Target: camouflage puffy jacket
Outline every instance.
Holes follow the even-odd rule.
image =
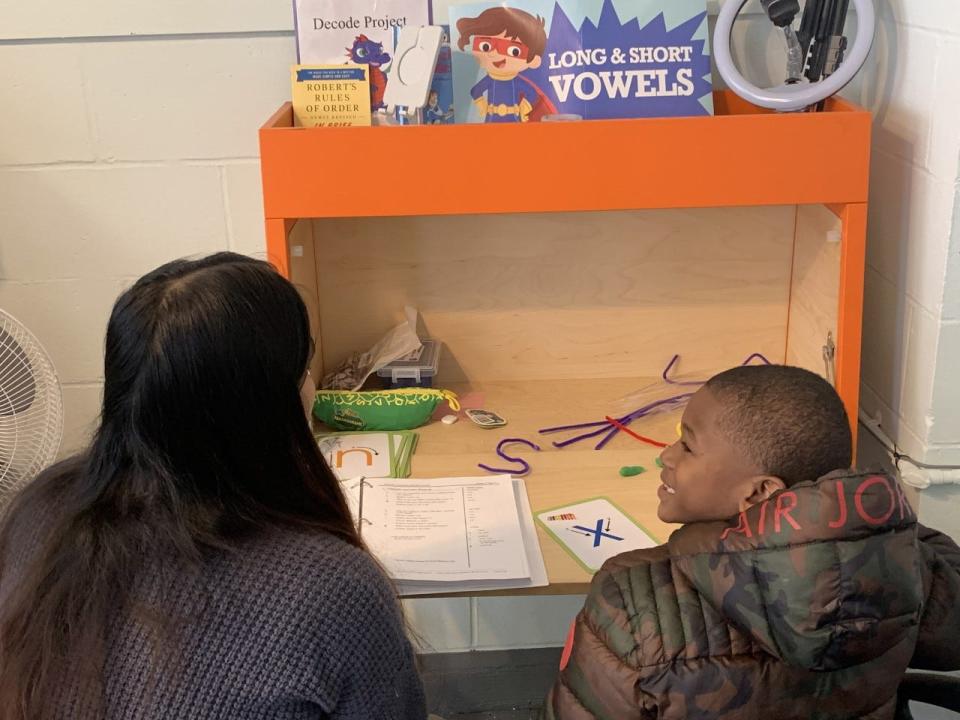
[[[697,523],[678,529],[665,546],[626,553],[610,560],[594,579],[584,608],[577,617],[560,676],[546,701],[545,718],[561,720],[745,720],[764,717],[779,720],[887,719],[894,716],[897,685],[908,666],[942,670],[960,668],[960,549],[946,537],[918,525],[898,483],[884,476],[837,472],[816,482],[802,483],[747,511],[730,523]]]

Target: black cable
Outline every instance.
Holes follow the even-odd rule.
[[[878,430],[862,419],[858,418],[858,423],[868,430],[871,434],[884,448],[889,453],[896,464],[903,460],[920,469],[931,470],[960,470],[960,465],[940,465],[923,463],[914,459],[909,455],[899,452],[895,443],[892,439],[886,440],[878,435]]]
[[[822,77],[827,55],[829,40],[829,31],[833,24],[831,19],[836,6],[835,0],[818,0],[816,6],[819,11],[816,16],[808,59],[806,77],[811,83],[818,82]]]
[[[816,24],[821,12],[821,6],[824,0],[807,0],[802,14],[800,28],[798,31],[798,37],[800,40],[805,58],[809,51],[811,43],[816,33]]]

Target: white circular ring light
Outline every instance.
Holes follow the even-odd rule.
[[[719,73],[732,91],[749,102],[758,106],[782,112],[793,112],[805,109],[837,93],[849,83],[864,64],[871,48],[875,32],[876,18],[872,0],[852,0],[857,14],[858,24],[855,41],[837,70],[827,78],[815,83],[784,84],[773,88],[763,89],[757,87],[745,79],[736,66],[730,53],[730,42],[733,25],[747,0],[728,0],[722,7],[717,20],[714,36],[714,53]]]

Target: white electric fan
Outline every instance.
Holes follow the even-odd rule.
[[[8,503],[18,489],[30,481],[54,460],[59,450],[63,431],[63,406],[61,390],[54,367],[47,353],[34,336],[12,316],[0,309],[0,511]]]

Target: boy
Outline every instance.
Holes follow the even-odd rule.
[[[487,123],[526,122],[539,119],[542,114],[556,111],[539,88],[521,73],[540,67],[547,40],[543,19],[518,9],[503,7],[485,9],[477,18],[462,18],[456,23],[459,36],[458,48],[462,51],[470,44],[472,54],[486,76],[471,88],[471,96],[479,111],[482,120]]]
[[[785,366],[751,366],[727,371],[711,379],[690,401],[684,413],[680,440],[663,452],[658,515],[667,522],[685,523],[664,546],[625,553],[608,561],[594,579],[584,608],[576,619],[557,680],[547,699],[546,718],[562,720],[701,719],[705,720],[894,718],[897,687],[908,666],[936,670],[960,670],[960,549],[947,537],[920,527],[898,483],[884,476],[850,472],[851,434],[844,407],[831,386],[814,373]]]

